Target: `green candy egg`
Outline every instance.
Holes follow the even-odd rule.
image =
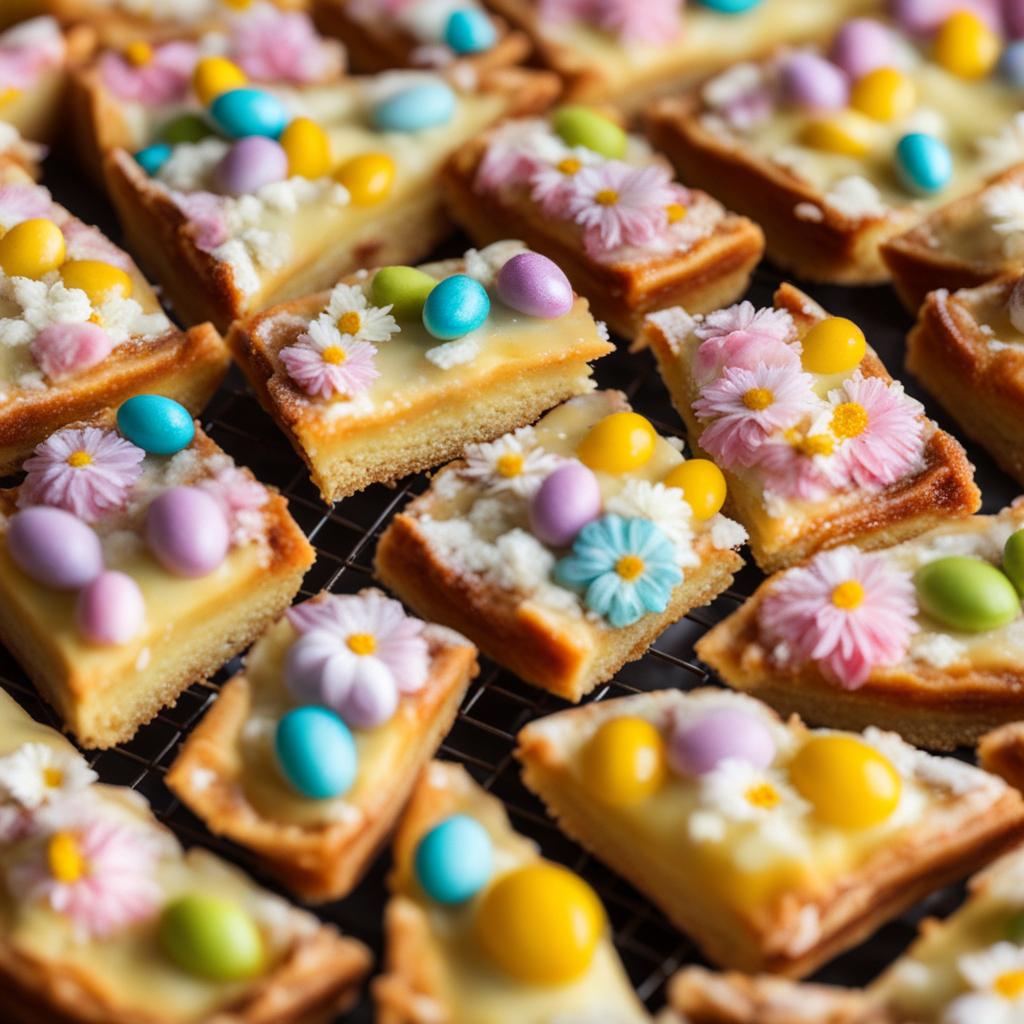
[[[568,105],[560,108],[553,114],[553,125],[556,132],[568,146],[582,146],[609,158],[618,159],[625,155],[628,143],[626,134],[621,127],[608,118],[587,107],[576,105]]]
[[[214,134],[213,130],[202,117],[194,113],[183,113],[164,124],[160,131],[159,136],[161,140],[172,145],[183,143],[195,143]]]
[[[235,902],[218,896],[194,893],[174,899],[164,908],[159,925],[159,941],[166,954],[179,966],[189,973],[215,981],[235,981],[253,977],[264,969],[265,953],[261,934],[249,914]]]
[[[1015,532],[1008,538],[1004,547],[1002,566],[1004,572],[1013,584],[1019,594],[1024,595],[1024,529]]]
[[[963,556],[950,556],[933,561],[918,570],[915,580],[919,604],[930,617],[947,626],[964,632],[981,632],[1002,626],[1016,617],[1020,610],[1020,600],[1011,582],[999,569],[979,558]]]
[[[1018,912],[1011,916],[1006,924],[1005,931],[1005,935],[1008,940],[1019,945],[1024,945],[1024,912]]]
[[[374,304],[379,306],[392,305],[392,313],[398,320],[413,320],[421,317],[425,301],[430,292],[438,283],[437,279],[416,268],[408,266],[390,266],[379,269],[372,279],[371,290]]]

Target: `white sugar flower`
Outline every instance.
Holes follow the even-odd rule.
[[[640,479],[629,479],[621,491],[607,500],[604,511],[618,514],[626,518],[645,518],[655,523],[672,542],[675,548],[678,564],[683,567],[692,567],[700,564],[700,559],[693,548],[692,512],[680,489]]]
[[[811,807],[778,773],[763,769],[741,759],[727,758],[710,771],[700,777],[698,788],[699,803],[702,808],[717,811],[730,822],[747,822],[760,824],[777,815],[806,815]]]
[[[390,313],[391,305],[382,308],[370,305],[362,289],[355,285],[339,284],[332,290],[327,307],[319,317],[320,321],[327,320],[348,340],[378,344],[388,341],[391,336],[399,331],[398,323]]]
[[[469,445],[465,451],[465,465],[460,470],[460,476],[479,483],[494,491],[509,491],[520,497],[529,498],[537,489],[544,478],[561,463],[560,457],[538,446],[533,428],[525,426],[492,442]]]
[[[29,742],[0,759],[0,790],[24,808],[35,809],[59,799],[77,794],[96,781],[97,775],[77,753],[58,749],[42,743]]]
[[[1024,948],[1005,940],[979,952],[961,956],[956,963],[958,971],[971,990],[948,1005],[941,1019],[941,1024],[1020,1024],[1024,1019]]]

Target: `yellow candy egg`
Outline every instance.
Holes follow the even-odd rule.
[[[706,459],[687,459],[675,468],[663,479],[666,486],[682,489],[684,497],[696,519],[701,520],[709,519],[720,511],[726,498],[727,488],[726,481],[722,472],[714,463]]]
[[[222,93],[242,87],[247,83],[247,77],[240,67],[227,58],[218,56],[207,56],[198,61],[193,72],[193,88],[202,105],[207,106]]]
[[[813,736],[797,752],[789,766],[790,779],[800,794],[812,804],[818,817],[828,824],[843,828],[870,828],[883,822],[891,816],[899,803],[901,791],[901,778],[892,764],[887,758],[859,738],[849,735],[833,734]]]
[[[15,225],[0,239],[0,267],[7,276],[39,278],[50,272],[59,268],[64,261],[66,252],[64,237],[59,227],[52,221],[42,218],[34,218]]]
[[[980,78],[991,72],[999,57],[1001,46],[999,36],[975,13],[964,9],[951,15],[941,26],[935,38],[933,52],[934,60],[952,74],[969,79]]]
[[[335,173],[335,179],[348,190],[353,204],[361,206],[373,205],[386,199],[392,189],[396,175],[396,167],[394,161],[389,155],[382,153],[366,153],[351,158],[343,163]]]
[[[600,800],[612,806],[624,806],[642,801],[660,789],[666,777],[666,759],[664,739],[658,729],[645,719],[633,716],[623,716],[604,722],[592,736],[582,750],[583,775],[588,789]]]
[[[79,289],[85,292],[94,306],[113,296],[127,298],[131,296],[133,287],[131,278],[122,268],[97,260],[69,260],[60,267],[59,274],[66,287]]]
[[[617,474],[624,473],[638,468],[646,463],[653,455],[657,434],[647,419],[635,412],[618,412],[606,416],[591,428],[578,447],[576,454],[585,465],[594,470]]]
[[[515,869],[499,878],[481,897],[475,921],[475,936],[481,948],[495,967],[512,978],[530,984],[564,984],[577,978],[588,969],[605,926],[604,911],[595,893],[582,879],[564,867],[544,861]]]
[[[859,365],[866,352],[866,339],[860,328],[850,320],[840,317],[830,317],[813,326],[802,340],[802,362],[804,369],[811,373],[822,374],[833,374],[851,371]]]
[[[323,128],[308,117],[297,117],[290,122],[281,134],[279,141],[288,158],[289,176],[299,176],[312,179],[322,177],[328,174],[331,168],[331,150],[329,137]]]
[[[914,108],[917,98],[916,86],[909,77],[895,68],[881,67],[863,76],[854,84],[851,94],[851,106],[874,120],[888,122],[909,115]]]
[[[867,117],[855,111],[842,111],[831,115],[815,118],[806,124],[800,134],[800,141],[805,146],[823,151],[844,155],[861,156],[870,151],[874,138],[874,125]]]

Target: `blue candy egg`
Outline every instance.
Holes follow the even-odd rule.
[[[461,337],[480,327],[488,317],[490,309],[490,300],[487,292],[480,283],[473,278],[462,273],[442,280],[429,293],[424,304],[422,318],[427,331],[436,338],[450,340]]]
[[[492,48],[497,40],[497,32],[490,18],[480,10],[470,8],[453,11],[449,17],[445,29],[444,40],[447,45],[458,54],[471,54],[483,52]]]
[[[351,732],[342,719],[329,708],[310,705],[291,710],[280,719],[275,733],[275,750],[279,767],[286,780],[305,797],[318,800],[341,796],[351,788],[356,778],[358,763],[356,745]]]
[[[701,5],[717,12],[731,14],[743,13],[757,6],[762,0],[700,0]]]
[[[953,160],[948,146],[936,137],[922,133],[912,133],[901,137],[896,149],[896,164],[900,177],[908,190],[919,195],[929,196],[940,192],[948,185],[953,173]]]
[[[220,94],[213,102],[209,112],[223,133],[232,138],[242,138],[255,135],[275,138],[279,136],[290,120],[289,112],[283,102],[271,93],[255,88],[243,87]]]
[[[445,819],[422,838],[415,852],[414,864],[417,880],[427,895],[436,902],[444,904],[458,904],[470,899],[487,884],[493,872],[493,851],[490,837],[486,829],[475,819],[466,815],[458,814]]]
[[[117,413],[117,425],[123,436],[148,453],[158,455],[172,455],[187,447],[193,440],[195,433],[194,421],[187,409],[175,400],[155,394],[141,394],[130,398],[121,405]]]
[[[441,81],[413,86],[395,93],[378,104],[372,112],[372,120],[375,127],[382,132],[413,132],[448,123],[456,110],[456,97],[451,88]]]
[[[165,143],[158,143],[145,148],[135,153],[134,157],[137,163],[151,176],[156,175],[172,155],[172,146]]]
[[[1002,76],[1015,87],[1024,87],[1024,40],[1015,40],[1006,46],[1001,57],[999,67]]]

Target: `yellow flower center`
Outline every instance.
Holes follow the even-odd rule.
[[[89,315],[88,322],[98,325],[103,325],[103,319],[102,315],[98,312],[94,311]]]
[[[6,88],[0,88],[0,107],[15,100],[22,94],[22,90],[14,87],[10,87]]]
[[[595,200],[599,205],[610,206],[615,205],[619,200],[619,193],[613,189],[603,189],[595,194]]]
[[[861,404],[854,402],[848,402],[838,405],[834,410],[831,422],[831,429],[837,437],[847,439],[857,437],[867,429],[869,422],[868,414]]]
[[[69,455],[66,461],[68,465],[74,468],[82,468],[92,464],[93,460],[92,456],[87,452],[83,450],[77,450]]]
[[[834,606],[843,610],[853,610],[857,608],[863,603],[865,596],[864,588],[860,582],[850,579],[839,584],[832,590],[831,599]]]
[[[152,61],[154,56],[152,46],[144,40],[135,40],[128,45],[124,51],[124,56],[129,63],[136,67],[142,67],[147,65]]]
[[[670,224],[678,223],[686,217],[688,212],[686,207],[679,203],[671,203],[666,208],[666,213]]]
[[[344,349],[339,346],[332,345],[325,348],[322,353],[323,362],[333,365],[339,365],[345,362],[347,355]]]
[[[574,157],[569,157],[560,161],[557,165],[557,170],[567,176],[572,176],[579,172],[582,166],[580,160]]]
[[[761,809],[770,810],[776,807],[781,801],[781,797],[776,788],[767,782],[760,782],[749,788],[744,795],[747,801],[753,806]]]
[[[761,411],[769,407],[774,401],[775,396],[770,389],[761,387],[755,387],[746,391],[742,397],[742,401],[745,407],[753,411]]]
[[[636,580],[644,571],[645,567],[644,561],[638,556],[632,554],[628,554],[621,557],[616,564],[615,568],[618,575],[623,579],[629,582]]]
[[[62,883],[75,883],[87,874],[87,864],[77,840],[71,832],[59,831],[50,836],[47,846],[47,860],[50,873],[55,880]]]
[[[523,454],[513,452],[502,454],[496,461],[496,469],[498,474],[504,478],[513,478],[518,476],[522,473],[524,462]]]
[[[829,433],[805,435],[795,428],[791,428],[785,432],[785,439],[792,446],[808,457],[819,455],[827,456],[833,454],[835,446],[835,438]]]
[[[63,782],[64,778],[64,774],[62,770],[53,766],[45,767],[42,773],[43,782],[49,788],[59,788]]]
[[[993,990],[999,995],[1008,1000],[1015,1000],[1024,996],[1024,969],[1017,969],[1000,974],[993,982]]]
[[[374,654],[377,648],[377,643],[373,634],[365,633],[356,633],[350,635],[347,639],[347,645],[352,652],[360,656],[366,656]]]
[[[356,334],[362,327],[362,319],[360,313],[356,311],[347,311],[338,320],[338,327],[341,332],[345,334],[352,335]]]

